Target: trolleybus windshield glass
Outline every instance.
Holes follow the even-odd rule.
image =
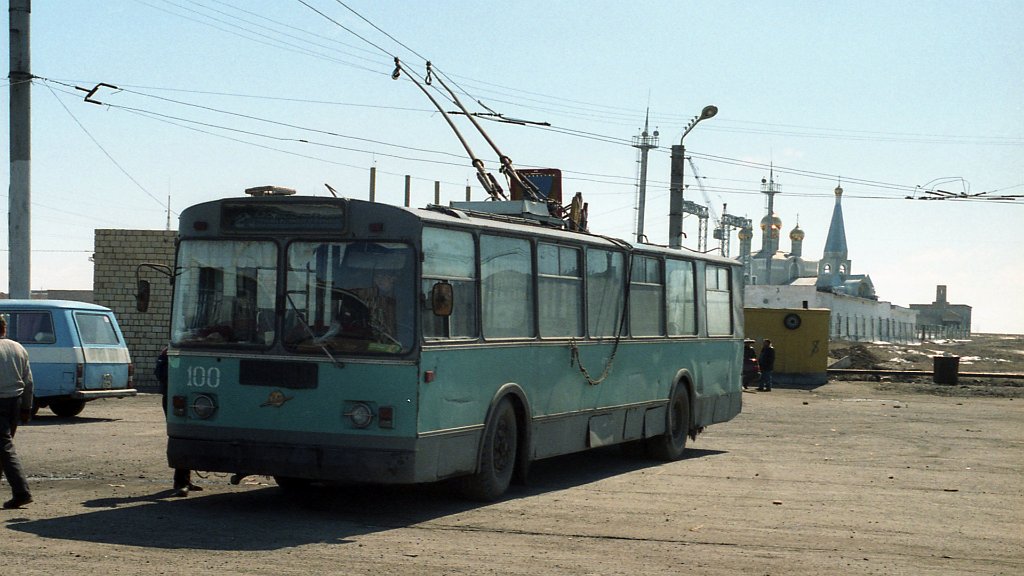
[[[196,346],[270,346],[274,340],[274,308],[277,280],[277,248],[273,242],[184,240],[179,249],[175,296],[172,318],[172,341],[175,345]]]
[[[294,242],[288,247],[285,313],[284,340],[285,347],[297,353],[323,354],[325,350],[331,353],[374,354],[400,354],[412,349],[415,311],[413,282],[414,268],[413,250],[409,245],[398,243],[355,241],[351,242]]]

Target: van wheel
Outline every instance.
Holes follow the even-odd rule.
[[[278,486],[284,491],[288,493],[300,493],[309,489],[312,485],[312,481],[308,479],[292,477],[278,476],[273,476],[274,479]]]
[[[81,413],[85,405],[85,400],[60,399],[62,400],[53,400],[49,403],[49,407],[52,412],[59,417],[64,418],[70,418],[76,416]]]
[[[480,501],[493,501],[505,493],[510,483],[516,463],[518,432],[518,427],[514,408],[509,398],[504,398],[499,403],[485,429],[479,472],[460,479],[460,493],[467,498]]]
[[[657,459],[665,461],[674,461],[681,458],[685,449],[687,437],[689,432],[690,416],[690,405],[688,392],[685,386],[679,385],[675,390],[669,402],[667,409],[665,434],[648,439],[647,444],[649,454]]]

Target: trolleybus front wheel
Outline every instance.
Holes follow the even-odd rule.
[[[504,494],[510,483],[516,463],[518,429],[515,411],[510,400],[504,397],[497,405],[490,420],[485,428],[480,466],[478,472],[461,479],[459,488],[462,495],[473,500],[492,501]]]
[[[676,387],[667,407],[666,424],[666,431],[664,435],[653,437],[648,440],[648,450],[650,455],[660,460],[673,461],[680,459],[684,452],[689,431],[690,415],[690,405],[688,392],[685,386],[681,384]]]

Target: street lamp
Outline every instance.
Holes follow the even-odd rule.
[[[671,146],[670,210],[669,233],[669,248],[681,249],[683,202],[683,184],[685,148],[683,142],[686,136],[700,121],[714,117],[719,109],[713,105],[707,105],[701,113],[690,121],[680,139],[680,144]]]

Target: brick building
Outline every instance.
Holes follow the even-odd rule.
[[[171,284],[168,276],[148,267],[139,268],[140,264],[147,263],[170,267],[174,264],[175,231],[96,229],[95,236],[93,301],[114,311],[123,332],[136,369],[135,378],[136,386],[141,389],[154,389],[157,385],[153,372],[156,357],[168,341],[171,300]],[[151,282],[151,299],[148,311],[143,313],[136,309],[137,277]]]

